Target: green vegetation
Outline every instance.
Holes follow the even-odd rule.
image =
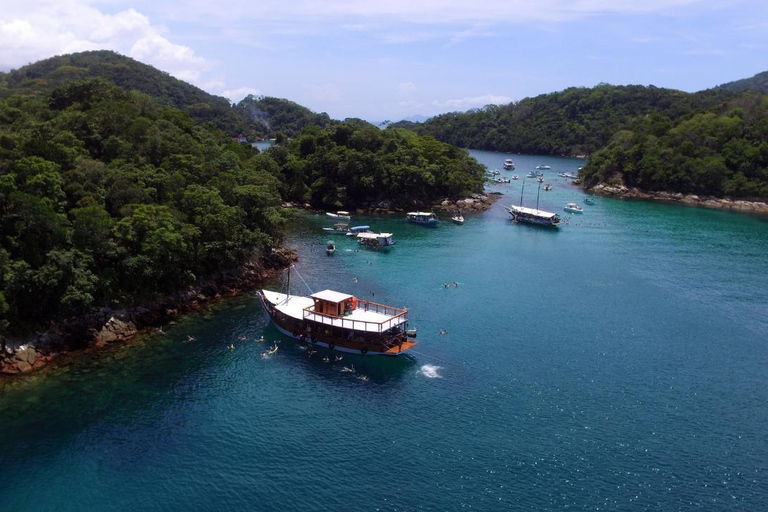
[[[602,182],[617,182],[647,190],[674,192],[768,200],[768,96],[755,93],[746,93],[725,104],[676,119],[661,115],[649,116],[631,123],[614,135],[606,147],[593,155],[580,174],[587,187]]]
[[[316,114],[305,107],[288,100],[271,97],[249,95],[236,105],[236,110],[250,122],[258,133],[267,134],[274,134],[281,133],[288,137],[295,137],[307,126],[314,125],[322,127],[329,125],[331,120],[327,113]]]
[[[750,78],[743,79],[720,85],[715,89],[720,89],[730,91],[750,91],[768,93],[768,71],[759,73]]]
[[[275,245],[284,220],[280,207],[280,171],[274,160],[206,125],[197,125],[183,111],[160,104],[143,93],[122,90],[98,78],[74,83],[45,95],[15,95],[0,100],[0,338],[3,332],[22,333],[99,306],[130,305],[165,294],[248,259]]]
[[[464,113],[449,113],[432,118],[422,124],[404,122],[390,125],[395,128],[415,129],[421,134],[429,134],[442,141],[462,147],[505,152],[560,155],[589,154],[605,146],[611,137],[633,119],[641,116],[661,114],[674,119],[703,107],[721,102],[731,95],[724,91],[712,91],[695,95],[673,90],[639,86],[615,86],[602,84],[593,88],[570,88],[563,91],[524,99],[519,102],[501,106],[491,105]]]
[[[419,136],[407,130],[381,130],[368,123],[358,120],[348,120],[324,129],[311,126],[286,146],[273,147],[267,153],[282,166],[284,177],[284,195],[292,201],[307,202],[319,208],[352,208],[385,200],[396,205],[425,205],[446,197],[456,198],[469,193],[483,191],[484,167],[471,158],[466,151],[440,142],[429,136]]]
[[[323,126],[329,124],[330,119],[326,113],[316,114],[292,101],[265,97],[255,98],[250,96],[243,100],[235,107],[225,98],[212,95],[153,67],[111,51],[101,50],[64,55],[43,60],[6,73],[0,73],[0,98],[16,94],[46,96],[54,90],[68,85],[75,81],[92,78],[101,78],[123,89],[143,92],[162,104],[174,107],[184,112],[198,124],[208,123],[231,136],[245,135],[252,140],[274,136],[280,131],[290,137],[297,135],[304,127],[313,124]]]

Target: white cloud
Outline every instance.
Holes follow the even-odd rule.
[[[223,96],[227,98],[234,103],[236,103],[240,101],[250,94],[257,96],[261,95],[262,93],[259,89],[251,87],[241,87],[231,90],[223,90],[219,92],[214,93]],[[216,89],[206,89],[211,90],[216,91]]]
[[[202,72],[210,68],[210,64],[204,58],[197,56],[191,48],[171,42],[165,35],[165,28],[151,23],[148,17],[133,9],[128,9],[112,14],[106,14],[93,7],[88,0],[31,0],[23,2],[12,1],[0,11],[0,69],[6,70],[53,56],[88,50],[110,49],[157,67],[183,80],[198,81]]]
[[[413,92],[417,90],[417,88],[416,84],[410,81],[406,82],[403,82],[399,84],[398,85],[398,89],[401,94],[405,95],[409,93]]]
[[[510,103],[513,100],[508,96],[487,94],[482,96],[468,97],[443,101],[434,100],[431,104],[437,107],[464,110],[466,109],[482,107],[490,104],[494,104],[498,105]]]

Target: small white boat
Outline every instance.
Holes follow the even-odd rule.
[[[506,159],[503,164],[503,168],[506,170],[514,170],[515,168],[515,166],[512,160],[510,159]]]
[[[348,231],[346,232],[346,236],[356,236],[360,233],[371,233],[373,232],[368,225],[362,225],[360,226],[356,226],[350,227]]]
[[[340,223],[333,224],[333,227],[327,227],[321,228],[328,233],[339,234],[346,234],[349,230],[349,225],[346,223]]]
[[[525,177],[530,178],[535,178],[539,175],[538,174],[532,171]]]
[[[368,247],[377,249],[383,247],[394,246],[396,242],[393,239],[393,233],[372,233],[364,232],[358,234],[356,238],[359,244]]]
[[[333,255],[336,251],[336,247],[333,241],[328,241],[326,244],[326,252],[328,256],[329,256]]]
[[[496,176],[500,174],[500,171],[496,169],[488,171],[487,171],[489,175],[494,176]]]
[[[328,212],[326,212],[326,215],[331,217],[332,218],[351,220],[351,217],[348,211],[338,211],[334,213]]]
[[[498,177],[494,180],[498,183],[510,183],[510,179],[505,177]]]
[[[547,191],[551,191],[552,189],[552,185],[550,184],[546,184],[544,190]]]
[[[543,176],[539,176],[537,179],[538,182],[541,183],[544,181]]]
[[[572,202],[565,204],[564,211],[572,213],[583,213],[583,209],[575,203]]]
[[[534,168],[540,170],[547,170],[551,169],[551,166],[547,165],[538,165]]]
[[[439,222],[435,214],[431,212],[407,212],[407,220],[412,223],[419,224],[431,227],[437,226]]]
[[[455,212],[451,219],[455,224],[457,224],[461,225],[466,221],[461,213],[462,212],[456,211],[458,212]]]
[[[511,179],[514,180],[518,180],[519,178],[519,176],[517,175],[513,175]]]

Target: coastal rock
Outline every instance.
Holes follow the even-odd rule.
[[[629,188],[623,185],[617,186],[600,183],[590,188],[591,191],[597,194],[627,198],[659,200],[684,204],[694,206],[730,210],[751,213],[768,214],[768,203],[760,201],[735,200],[728,198],[722,198],[692,194],[673,193],[665,191],[646,191],[635,188]]]
[[[94,342],[96,346],[103,346],[110,343],[123,342],[133,338],[137,335],[138,331],[136,326],[133,322],[111,317],[102,328],[94,337]]]

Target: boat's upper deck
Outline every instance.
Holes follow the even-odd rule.
[[[365,332],[380,333],[401,325],[407,323],[407,309],[395,308],[363,300],[359,300],[352,296],[328,290],[319,292],[311,297],[288,295],[272,291],[262,290],[265,299],[269,302],[280,312],[296,319],[310,321],[330,326]],[[346,304],[354,301],[355,307],[347,309]],[[335,304],[337,309],[331,309]]]

